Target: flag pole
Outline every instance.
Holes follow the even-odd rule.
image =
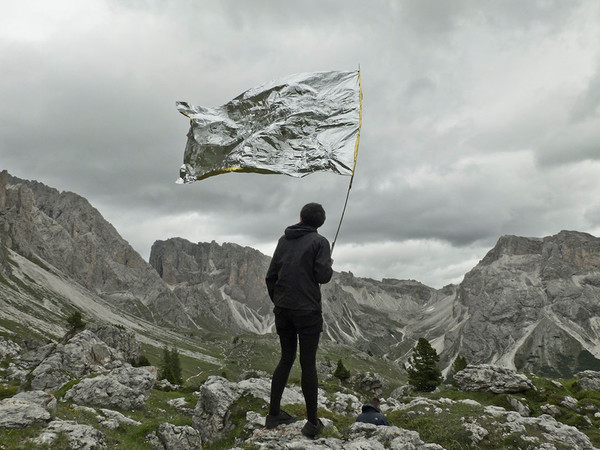
[[[345,213],[355,173],[356,166],[357,160],[360,137],[360,133],[362,124],[362,102],[363,98],[361,80],[360,64],[359,67],[358,73],[359,93],[359,124],[357,136],[355,146],[353,167],[351,176],[349,184],[347,191],[343,209],[337,229],[332,243],[331,250],[331,255],[333,252]]]

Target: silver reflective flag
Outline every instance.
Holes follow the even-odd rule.
[[[190,118],[190,129],[184,155],[184,163],[180,169],[179,183],[190,182],[229,172],[248,172],[284,174],[296,177],[302,177],[316,171],[330,171],[343,175],[352,175],[355,166],[360,130],[362,97],[359,71],[345,72],[332,71],[297,74],[250,89],[224,105],[215,109],[190,105],[185,102],[176,102],[178,111]]]

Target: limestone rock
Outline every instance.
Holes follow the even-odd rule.
[[[101,449],[106,447],[106,442],[101,432],[92,426],[83,424],[79,424],[73,421],[53,420],[48,426],[38,437],[33,439],[32,442],[38,445],[48,446],[51,448],[60,435],[66,435],[68,444],[70,449]]]
[[[174,407],[180,414],[184,415],[193,416],[194,414],[194,409],[189,407],[187,401],[182,396],[181,398],[177,398],[169,400],[167,404]]]
[[[328,408],[333,412],[337,414],[356,416],[361,413],[362,404],[359,400],[355,395],[338,392],[333,394],[333,398],[329,404],[328,402]]]
[[[47,409],[37,403],[12,397],[0,401],[0,428],[23,428],[31,425],[35,423],[46,422],[50,419],[50,414]]]
[[[218,441],[231,431],[233,425],[230,420],[229,410],[231,405],[244,395],[248,394],[263,400],[268,403],[270,395],[270,380],[261,378],[243,380],[239,382],[231,382],[224,378],[211,375],[198,391],[199,396],[193,416],[193,425],[199,432],[204,442],[209,443]],[[294,403],[303,403],[304,399],[299,388],[292,386],[285,389],[282,398],[282,405]],[[319,390],[319,406],[325,406],[326,399],[322,390]]]
[[[355,384],[360,391],[368,392],[376,396],[380,396],[383,388],[383,378],[377,373],[366,372],[364,373],[360,373],[355,375],[350,378],[350,381]]]
[[[555,405],[550,404],[546,404],[541,406],[540,409],[543,413],[551,416],[556,418],[560,416],[561,414],[561,410]]]
[[[518,374],[513,370],[498,366],[488,365],[481,365],[475,366],[471,365],[454,375],[454,380],[458,388],[464,391],[489,391],[495,393],[512,393],[523,392],[535,388],[532,382],[524,375]]]
[[[105,427],[111,429],[115,429],[122,425],[138,426],[142,425],[142,423],[133,419],[132,419],[117,411],[101,408],[100,410],[102,414],[97,417],[100,424]]]
[[[588,370],[586,371],[580,372],[575,375],[580,380],[577,380],[576,385],[582,390],[589,390],[600,391],[600,372],[596,371]]]
[[[516,398],[512,396],[508,396],[507,400],[511,407],[522,416],[527,417],[531,416],[531,409],[526,405]]]
[[[0,336],[0,362],[6,358],[11,357],[16,357],[21,351],[21,347],[16,343],[9,339],[6,339],[2,336]]]
[[[111,348],[121,352],[122,358],[128,361],[132,360],[136,361],[140,358],[141,352],[141,348],[140,344],[137,340],[134,332],[126,329],[122,327],[104,323],[91,323],[86,328]]]
[[[189,426],[176,426],[169,423],[164,423],[158,426],[158,430],[149,434],[147,438],[151,447],[161,450],[198,450],[202,449],[202,440],[197,430]]]
[[[109,346],[89,330],[84,330],[70,339],[66,344],[57,344],[35,369],[31,373],[31,385],[33,389],[37,389],[55,391],[68,381],[93,373],[101,373],[124,364],[122,354]]]
[[[123,367],[113,370],[105,375],[84,379],[67,391],[64,398],[67,400],[87,405],[107,407],[114,407],[122,409],[138,409],[143,407],[156,380],[156,369],[152,367]]]
[[[42,391],[36,390],[38,391],[25,391],[18,393],[11,398],[16,399],[23,400],[40,405],[45,409],[50,412],[56,411],[57,402],[56,397],[52,394],[48,392]]]

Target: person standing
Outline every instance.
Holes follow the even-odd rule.
[[[317,229],[325,223],[326,215],[322,206],[317,203],[307,203],[301,210],[299,223],[287,227],[283,235],[279,240],[265,279],[269,295],[274,305],[275,324],[281,347],[281,358],[272,376],[269,413],[266,418],[265,427],[270,428],[294,422],[297,418],[280,409],[280,403],[291,369],[295,360],[298,341],[300,350],[301,384],[307,412],[307,421],[302,430],[304,435],[313,439],[323,430],[323,423],[317,416],[318,378],[316,368],[316,354],[323,325],[320,284],[324,284],[330,281],[333,273],[330,245],[326,238],[317,233]]]

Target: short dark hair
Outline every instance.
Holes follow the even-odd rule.
[[[325,212],[321,204],[315,203],[309,203],[304,205],[300,213],[300,217],[303,223],[307,225],[315,228],[319,228],[325,222],[326,216]]]

